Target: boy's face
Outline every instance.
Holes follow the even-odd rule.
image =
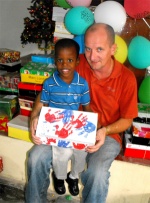
[[[67,48],[63,48],[59,49],[59,52],[58,50],[55,56],[55,64],[62,80],[64,80],[66,82],[71,82],[74,76],[74,72],[75,68],[79,63],[79,58],[77,58],[76,49],[74,47],[71,47]]]

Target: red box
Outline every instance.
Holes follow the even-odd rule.
[[[124,156],[128,157],[139,158],[146,159],[150,159],[150,146],[135,144],[131,143],[131,135],[129,134],[125,134],[125,147]]]
[[[19,93],[20,96],[24,96],[25,95],[30,97],[34,97],[35,100],[36,97],[42,89],[42,85],[39,84],[27,83],[20,82],[18,85],[18,89]]]
[[[21,97],[20,95],[19,100],[20,110],[20,114],[26,116],[30,116],[33,106],[35,98],[31,97],[23,96]]]

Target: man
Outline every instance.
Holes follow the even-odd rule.
[[[114,56],[116,49],[116,45],[114,42],[115,34],[111,26],[100,23],[98,24],[94,24],[88,28],[85,34],[85,55],[80,55],[80,64],[78,65],[77,70],[81,76],[85,78],[89,84],[91,100],[90,106],[93,111],[98,113],[98,119],[102,126],[97,132],[97,140],[95,145],[87,148],[88,155],[87,156],[87,168],[81,175],[81,180],[83,184],[82,199],[83,203],[105,203],[108,191],[110,174],[109,170],[112,163],[121,150],[121,139],[120,134],[131,126],[133,118],[137,117],[137,86],[134,74],[126,67],[115,60],[113,56]],[[42,145],[39,139],[35,136],[35,132],[38,118],[42,105],[39,101],[40,96],[38,96],[31,117],[31,127],[32,141],[36,144],[29,154],[28,165],[28,181],[26,193],[26,197],[27,203],[45,203],[47,191],[49,184],[49,176],[52,160],[51,147]]]

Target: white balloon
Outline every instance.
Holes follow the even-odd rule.
[[[108,24],[113,27],[114,31],[116,32],[120,32],[124,26],[126,22],[126,18],[127,18],[126,12],[124,8],[120,3],[113,1],[105,1],[100,4],[95,8],[94,17],[96,23],[104,23]]]

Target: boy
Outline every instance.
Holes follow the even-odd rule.
[[[82,105],[84,111],[91,111],[89,104],[90,102],[89,90],[87,82],[81,77],[79,75],[75,70],[76,67],[79,63],[79,47],[78,43],[71,39],[63,38],[65,39],[58,40],[55,45],[55,64],[57,69],[54,73],[52,77],[49,78],[44,82],[41,97],[41,101],[44,105],[52,107],[67,109],[78,110],[80,105]],[[66,191],[64,183],[64,178],[68,184],[69,192],[74,196],[79,194],[78,182],[79,174],[84,170],[85,164],[85,159],[87,152],[73,149],[66,149],[58,147],[53,147],[53,170],[54,170],[52,174],[55,191],[59,194],[64,194]],[[67,173],[67,166],[70,159],[72,160],[72,167],[71,172]]]

